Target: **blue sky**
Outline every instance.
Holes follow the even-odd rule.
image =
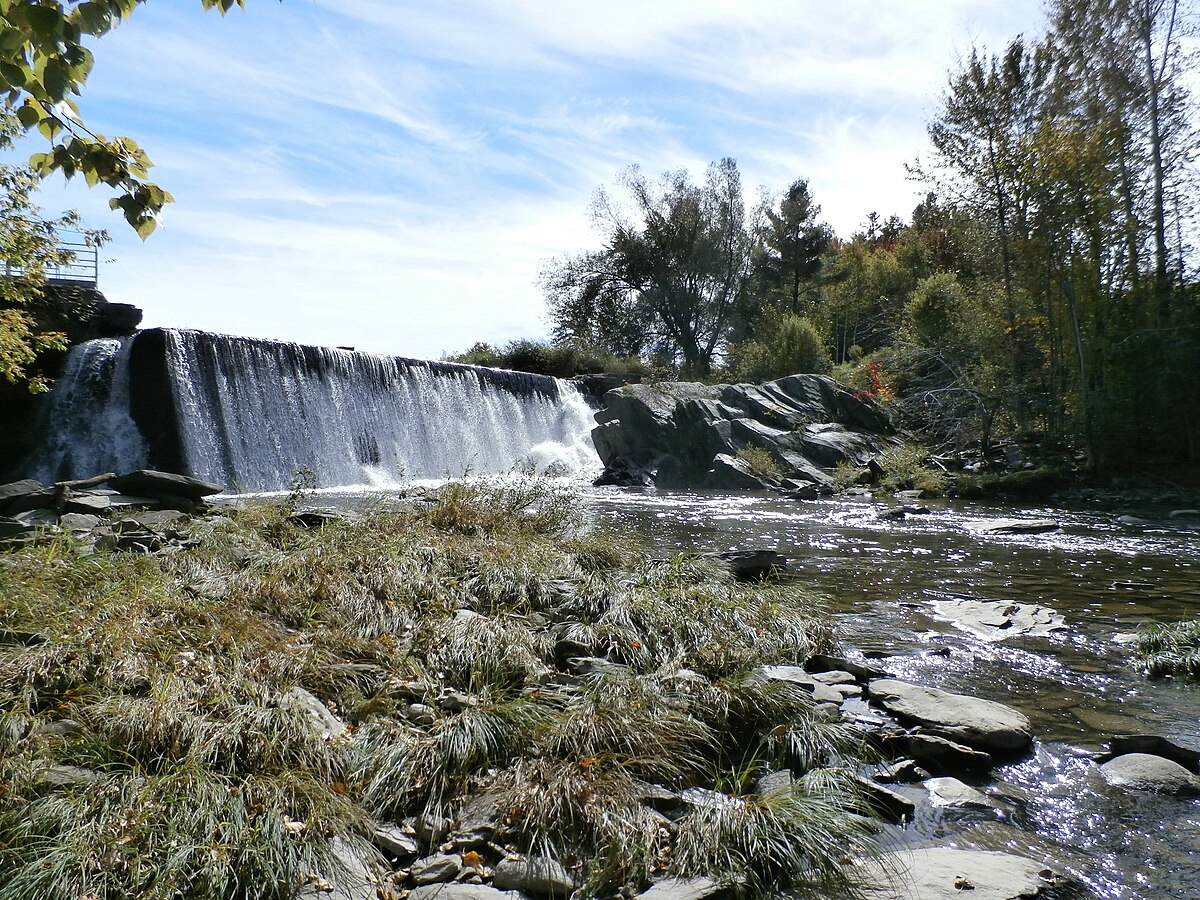
[[[598,245],[586,214],[592,193],[632,163],[651,174],[687,167],[699,178],[709,160],[736,157],[748,199],[762,186],[779,193],[796,177],[807,178],[826,219],[843,236],[859,227],[869,212],[909,214],[922,188],[905,178],[904,164],[925,150],[924,128],[955,59],[976,43],[997,49],[1016,34],[1042,31],[1037,0],[895,0],[891,2],[742,2],[471,0],[454,4],[392,0],[255,0],[224,18],[200,10],[199,0],[152,0],[94,48],[98,62],[79,105],[92,130],[136,138],[155,161],[154,179],[176,196],[159,230],[143,245],[106,206],[109,194],[77,184],[48,183],[41,200],[48,211],[77,207],[91,225],[110,228],[115,240],[102,253],[101,287],[110,300],[142,306],[147,326],[177,326],[422,357],[548,332],[537,274],[546,259]]]

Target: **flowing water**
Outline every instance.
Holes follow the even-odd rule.
[[[1200,749],[1200,685],[1146,680],[1133,667],[1126,637],[1144,623],[1173,621],[1200,615],[1200,519],[1162,519],[1159,525],[1129,527],[1116,522],[1114,514],[947,504],[897,523],[876,517],[884,505],[870,500],[795,502],[761,496],[599,490],[592,493],[598,521],[640,532],[661,550],[775,549],[792,558],[807,583],[827,594],[837,620],[837,637],[847,653],[882,657],[872,663],[903,679],[1002,702],[1022,710],[1032,721],[1037,741],[1030,756],[994,769],[989,779],[973,783],[1000,800],[1001,811],[931,810],[920,786],[893,786],[919,803],[915,822],[889,831],[888,840],[905,845],[948,845],[1017,851],[1069,870],[1102,898],[1200,898],[1200,801],[1121,792],[1106,785],[1087,755],[1112,734],[1151,733]],[[1064,616],[1068,629],[1051,637],[1019,637],[991,642],[939,616],[938,601],[962,598],[1017,602],[1052,607]],[[988,522],[1007,517],[1057,520],[1060,531],[1034,535],[999,535],[982,532]]]

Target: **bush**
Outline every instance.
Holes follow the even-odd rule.
[[[1151,626],[1138,632],[1135,645],[1141,666],[1149,677],[1156,678],[1171,676],[1182,676],[1195,679],[1200,678],[1200,620]]]
[[[756,320],[753,327],[754,337],[731,349],[731,367],[740,379],[752,382],[762,382],[800,373],[826,374],[832,370],[832,361],[816,328],[808,318],[769,310]]]
[[[768,481],[781,479],[784,475],[783,469],[767,449],[755,447],[746,447],[737,451],[736,457],[746,464],[751,474]]]
[[[926,448],[913,444],[903,446],[886,450],[880,460],[880,465],[883,471],[882,486],[891,491],[910,489],[923,491],[929,494],[940,495],[945,492],[949,480],[945,473],[926,464],[929,454]]]
[[[598,351],[528,339],[510,341],[502,350],[483,342],[476,343],[470,350],[460,354],[447,356],[446,361],[526,372],[561,378],[568,378],[605,372],[631,372],[645,376],[650,368],[638,358],[622,358]]]

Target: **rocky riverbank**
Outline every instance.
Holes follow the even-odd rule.
[[[1004,706],[910,684],[889,675],[886,662],[837,656],[818,602],[798,579],[761,558],[653,557],[621,536],[579,531],[576,505],[540,484],[518,488],[452,485],[353,517],[304,508],[299,495],[273,507],[201,506],[210,489],[130,472],[131,480],[68,487],[72,501],[108,505],[94,514],[49,507],[0,557],[0,674],[14,699],[0,716],[6,791],[0,802],[0,873],[0,897],[53,896],[66,870],[72,895],[146,896],[169,889],[185,896],[293,896],[298,891],[358,900],[405,895],[489,900],[502,894],[702,898],[808,888],[832,897],[860,888],[877,897],[983,896],[1014,897],[1062,892],[1066,880],[1051,860],[935,848],[880,858],[880,829],[902,827],[920,804],[1001,807],[1005,800],[971,786],[996,762],[1021,757],[1036,738],[1023,716]],[[1104,777],[1128,790],[1190,790],[1197,762],[1184,750],[1146,737],[1113,742]],[[15,521],[31,512],[13,507],[64,494],[61,486],[0,487]],[[192,512],[148,510],[190,492]]]

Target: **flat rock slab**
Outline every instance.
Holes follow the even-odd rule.
[[[972,900],[1027,900],[1048,896],[1051,888],[1068,880],[1038,862],[1022,856],[1000,852],[938,848],[889,853],[870,866],[863,893],[870,900],[947,900],[951,898],[968,898]]]
[[[409,900],[524,900],[524,895],[516,891],[506,891],[483,885],[456,883],[446,883],[417,886],[408,894]]]
[[[1162,757],[1144,753],[1129,753],[1112,759],[1100,766],[1101,774],[1110,785],[1125,789],[1193,796],[1200,795],[1200,779],[1177,763]]]
[[[1059,530],[1059,523],[1053,520],[998,519],[984,522],[976,526],[976,530],[983,533],[996,534],[1034,534],[1051,532]]]
[[[787,665],[775,665],[773,666],[761,666],[750,673],[749,680],[753,683],[786,682],[803,688],[813,695],[815,701],[840,704],[845,697],[842,692],[829,685],[819,682],[802,667]]]
[[[1016,636],[1033,636],[1048,637],[1066,630],[1066,623],[1062,615],[1048,607],[1005,601],[991,601],[968,599],[933,600],[933,606],[937,615],[952,622],[955,626],[989,641],[997,641]]]
[[[930,793],[930,799],[933,806],[942,808],[965,809],[1004,809],[1007,805],[994,800],[978,790],[953,777],[940,777],[926,780],[923,784]]]
[[[140,494],[155,496],[163,494],[195,500],[222,492],[222,486],[186,476],[152,470],[139,470],[111,478],[108,482],[112,487],[123,493]]]
[[[988,751],[1015,752],[1028,748],[1032,741],[1032,728],[1028,718],[1018,711],[999,703],[917,685],[895,679],[877,679],[869,683],[869,696],[892,714],[919,724],[929,731],[977,749]]]
[[[697,877],[695,878],[670,878],[660,881],[638,896],[642,900],[717,900],[731,895],[731,890],[708,878]]]

